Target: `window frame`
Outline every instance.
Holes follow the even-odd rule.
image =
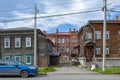
[[[4,55],[4,57],[2,57],[6,60],[10,60],[11,58],[11,56],[9,55]],[[6,59],[7,58],[9,59]]]
[[[62,39],[62,43],[65,43],[65,39],[63,37]]]
[[[31,37],[26,37],[25,40],[25,46],[27,47],[31,47],[32,46],[32,42]],[[28,44],[29,42],[29,46]]]
[[[8,37],[6,38],[4,38],[4,48],[10,48],[10,38]],[[8,41],[7,40],[8,38]],[[7,44],[8,43],[8,46]]]
[[[108,54],[110,53],[110,50],[107,46],[106,51],[105,53]]]
[[[95,33],[95,39],[101,39],[101,31],[100,30],[96,30]]]
[[[106,39],[110,39],[110,32],[108,31],[106,31],[106,35],[105,33]],[[107,37],[107,35],[108,35],[108,36]]]
[[[21,56],[20,55],[16,55],[14,56],[15,60],[20,61],[21,61]],[[15,59],[18,57],[19,57],[19,60]]]
[[[21,38],[15,38],[15,48],[20,48],[21,46]]]
[[[101,53],[101,49],[102,48],[98,47],[95,49],[96,53],[96,54],[100,55]]]
[[[26,55],[26,64],[32,64],[32,55]],[[27,62],[27,58],[30,57],[30,63]]]
[[[86,39],[92,39],[92,32],[87,31],[86,34]]]

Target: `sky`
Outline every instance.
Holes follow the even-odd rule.
[[[69,31],[69,28],[74,29],[75,29],[79,30],[81,26],[85,25],[88,21],[89,20],[102,20],[104,19],[103,10],[102,12],[103,4],[103,0],[0,0],[0,29],[12,28],[23,27],[27,27],[34,28],[34,8],[34,4],[38,5],[37,6],[37,28],[42,29],[40,30],[45,31],[49,33],[52,33],[56,31],[56,29],[59,29],[59,31],[64,32]],[[120,18],[120,0],[107,0],[107,10],[109,10],[111,11],[107,11],[107,19],[109,20],[113,20],[115,16],[119,16]],[[47,16],[56,15],[60,15],[63,14],[69,14],[69,15],[55,16],[49,17],[45,17]],[[77,14],[70,14],[68,13],[79,13]],[[98,11],[93,11],[95,10],[100,10]],[[92,11],[93,12],[88,12],[88,11]]]

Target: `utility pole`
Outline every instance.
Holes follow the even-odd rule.
[[[36,21],[37,17],[37,5],[35,3],[34,10],[35,8],[34,16],[35,14],[34,19],[34,66],[37,66],[37,34],[36,27],[37,19]]]
[[[107,4],[106,6],[107,0],[104,0],[104,8],[103,6],[104,10],[104,15],[103,28],[103,61],[102,70],[104,73],[105,69],[105,64],[106,52],[106,16]]]

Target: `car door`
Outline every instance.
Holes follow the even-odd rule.
[[[0,60],[0,75],[6,75],[7,73],[7,68],[6,70],[7,65],[5,61],[4,60]]]
[[[17,63],[16,63],[12,61],[9,61],[8,60],[6,69],[7,71],[6,70],[7,74],[12,75],[19,75],[20,73],[20,69]]]

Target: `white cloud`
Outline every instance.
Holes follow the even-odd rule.
[[[68,13],[77,11],[81,11],[81,12],[90,10],[95,9],[97,8],[102,9],[103,4],[103,0],[88,0],[90,1],[83,0],[85,1],[81,0],[82,1],[78,0],[61,0],[61,3],[60,0],[43,0],[38,2],[38,10],[39,8],[40,7],[45,7],[43,8],[45,13],[41,13],[39,12],[43,12],[41,11],[38,12],[41,14],[36,15],[39,16],[51,15],[55,14]],[[76,25],[76,27],[79,27],[86,23],[88,20],[92,20],[103,19],[103,13],[102,11],[100,12],[95,12],[87,13],[83,13],[72,15],[63,16],[59,17],[46,18],[42,19],[38,19],[37,23],[37,27],[41,29],[41,30],[45,30],[48,31],[52,28],[56,28],[58,25],[68,23],[74,25]],[[26,21],[20,21],[12,22],[4,24],[1,23],[0,26],[5,26],[6,28],[23,27],[34,27],[34,20],[28,20]],[[31,14],[18,12],[16,11],[17,12],[13,12],[13,16],[14,15],[18,18],[25,18],[34,17],[34,13],[33,15]],[[107,3],[112,3],[111,5],[109,6],[113,7],[117,5],[119,5],[119,0],[116,0],[116,3],[113,3],[111,2],[114,2],[114,0],[109,0],[109,2]],[[42,6],[40,6],[41,5],[42,3]],[[66,3],[68,4],[65,4]],[[57,4],[59,5],[56,5]],[[46,13],[48,14],[45,14]]]

